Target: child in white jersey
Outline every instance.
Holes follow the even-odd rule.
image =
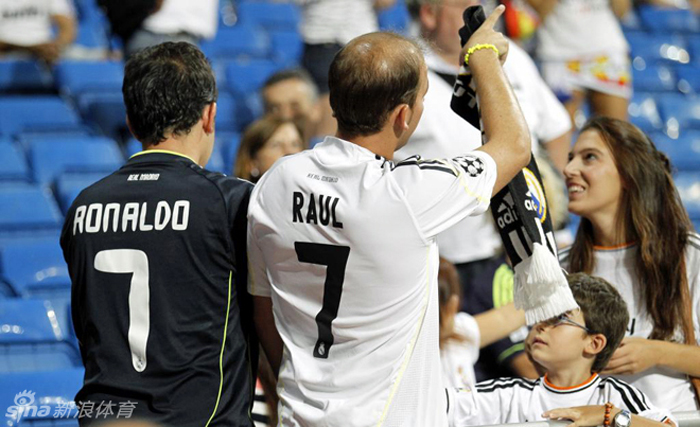
[[[451,426],[485,425],[539,421],[547,419],[570,419],[575,427],[599,426],[630,427],[661,427],[662,423],[675,424],[667,411],[656,408],[644,394],[632,386],[611,377],[602,379],[598,374],[605,366],[624,336],[628,315],[625,302],[617,291],[605,280],[580,273],[569,276],[569,283],[580,309],[537,324],[531,330],[526,342],[529,355],[546,373],[542,378],[532,381],[519,378],[503,378],[479,383],[475,389],[448,389],[449,403],[448,414]]]
[[[524,331],[518,340],[523,339],[526,332],[524,311],[515,309],[512,302],[473,316],[465,312],[460,312],[459,307],[461,299],[461,287],[459,279],[459,274],[455,266],[447,260],[441,258],[438,279],[438,291],[440,323],[440,352],[443,375],[443,382],[446,387],[472,387],[476,384],[474,366],[478,359],[480,349],[506,337],[510,334],[520,333],[521,327]]]

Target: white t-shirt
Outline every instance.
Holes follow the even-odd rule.
[[[452,86],[436,73],[456,75],[459,69],[445,62],[433,52],[427,52],[429,88],[424,101],[424,112],[418,127],[406,146],[395,153],[395,159],[402,159],[418,154],[425,158],[450,158],[481,146],[481,133],[451,110]],[[562,135],[571,129],[571,122],[568,113],[540,76],[531,58],[514,43],[510,43],[509,53],[504,70],[512,85],[532,135],[533,152],[537,153],[539,149],[538,141],[549,141]],[[468,217],[438,237],[441,256],[456,264],[491,258],[501,251],[502,244],[490,212],[483,215]]]
[[[343,45],[358,36],[379,30],[378,23],[373,0],[297,0],[302,6],[302,21],[300,30],[303,40],[309,44],[318,44],[333,43]]]
[[[459,333],[464,339],[463,341],[451,340],[447,341],[441,350],[441,361],[443,372],[444,387],[460,388],[473,387],[476,385],[474,366],[479,357],[480,330],[474,317],[464,312],[460,312],[455,315],[454,324],[455,332]]]
[[[249,291],[252,295],[271,296],[276,326],[285,345],[279,377],[280,415],[283,426],[445,426],[447,407],[440,366],[437,288],[438,254],[434,236],[465,216],[486,211],[496,178],[496,164],[487,153],[474,152],[453,160],[423,161],[412,159],[396,165],[358,145],[329,136],[313,149],[281,159],[264,175],[252,193],[248,216],[248,239],[251,280]]]
[[[520,378],[501,378],[479,383],[476,387],[476,392],[468,389],[448,389],[450,408],[449,414],[451,427],[544,421],[542,414],[548,410],[591,405],[604,405],[608,402],[612,403],[615,407],[628,410],[632,413],[653,420],[663,422],[670,420],[677,424],[668,410],[655,407],[641,391],[622,381],[611,377],[603,378],[594,373],[584,384],[571,388],[560,388],[553,385],[544,377],[533,381]]]
[[[160,34],[175,34],[181,32],[185,32],[201,38],[209,39],[215,37],[218,27],[219,0],[200,0],[196,1],[188,0],[164,0],[163,4],[160,10],[146,19],[142,26],[145,30]]]
[[[627,336],[648,338],[653,329],[653,324],[646,311],[646,305],[637,285],[638,281],[635,271],[635,258],[638,247],[634,245],[623,248],[613,249],[598,249],[594,251],[595,263],[592,275],[603,278],[615,286],[627,304],[630,316],[630,323],[627,330]],[[656,367],[635,375],[618,376],[647,394],[655,404],[673,411],[691,411],[699,409],[692,386],[686,375],[668,368]],[[693,321],[696,339],[700,345],[700,237],[694,233],[690,235],[686,255],[686,268],[693,310]],[[560,261],[563,268],[568,269],[569,248],[560,252]],[[683,344],[683,334],[680,327],[673,340]]]
[[[30,46],[49,42],[53,39],[51,15],[61,15],[71,17],[75,14],[70,0],[0,0],[0,41],[21,46]]]
[[[544,20],[538,31],[538,57],[543,60],[550,61],[563,61],[575,59],[584,59],[607,54],[625,54],[629,49],[619,23],[610,6],[609,0],[564,0],[556,3],[556,7]]]

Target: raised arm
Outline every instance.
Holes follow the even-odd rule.
[[[505,60],[508,50],[508,41],[501,33],[494,31],[493,27],[505,8],[501,5],[493,12],[467,42],[461,52],[464,56],[469,49],[480,44],[492,44],[499,50],[498,57],[492,49],[479,49],[470,54],[469,65],[477,87],[484,130],[488,142],[478,149],[489,154],[497,164],[497,177],[493,192],[493,196],[509,183],[530,161],[531,149],[530,134],[519,104],[502,68],[500,60]]]

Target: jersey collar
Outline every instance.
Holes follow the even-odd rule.
[[[586,389],[590,387],[599,379],[599,375],[597,373],[593,373],[588,379],[581,384],[571,387],[559,387],[551,383],[548,379],[547,374],[544,375],[543,380],[543,384],[546,389],[552,392],[560,394],[566,394],[578,392],[582,390]]]
[[[154,154],[166,154],[170,155],[177,156],[187,159],[196,164],[198,164],[192,158],[186,155],[174,151],[158,149],[152,149],[150,150],[144,150],[136,153],[131,156],[129,160],[143,156]]]

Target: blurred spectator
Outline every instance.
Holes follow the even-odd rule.
[[[420,28],[421,35],[428,43],[426,58],[430,88],[425,98],[425,109],[420,123],[407,145],[394,154],[397,161],[418,154],[425,158],[453,158],[468,149],[481,147],[481,133],[454,113],[450,107],[454,81],[459,70],[461,46],[457,30],[463,25],[462,12],[466,7],[480,3],[474,0],[407,0],[408,9]],[[512,300],[512,272],[505,263],[502,243],[489,212],[482,215],[467,217],[437,237],[441,255],[457,266],[463,291],[461,309],[475,315],[500,306]],[[514,43],[510,43],[509,55],[504,68],[520,104],[534,141],[532,150],[538,154],[540,142],[544,146],[560,172],[566,163],[569,148],[571,123],[565,109],[540,77],[534,64],[527,54]],[[514,375],[536,378],[537,374],[525,355],[522,341],[528,332],[524,329],[483,349],[476,370],[477,380]],[[510,295],[503,300],[495,295]],[[554,193],[546,192],[550,199]]]
[[[539,15],[543,23],[538,30],[538,41],[537,54],[542,63],[543,76],[550,86],[565,104],[572,118],[588,97],[594,114],[626,120],[628,103],[632,93],[629,49],[617,18],[623,17],[631,7],[631,0],[527,0]]]
[[[299,152],[306,148],[302,140],[302,130],[295,122],[271,116],[265,116],[249,126],[242,137],[234,167],[234,176],[255,182],[281,157]]]
[[[156,0],[154,12],[147,16],[137,29],[124,41],[124,50],[127,57],[143,48],[169,41],[183,41],[196,44],[203,39],[213,38],[216,34],[218,26],[219,0],[202,0],[198,1],[186,0]],[[123,19],[131,19],[128,15]]]
[[[72,43],[76,35],[76,25],[73,6],[69,0],[0,0],[0,57],[9,53],[28,53],[51,64],[57,61],[66,47]],[[55,36],[52,30],[52,25],[56,26]]]
[[[303,20],[301,26],[301,34],[304,41],[304,49],[302,64],[310,73],[318,88],[320,95],[320,103],[321,113],[319,127],[317,131],[319,135],[334,135],[337,125],[330,107],[328,81],[328,73],[331,62],[339,49],[352,39],[363,34],[378,31],[376,9],[383,9],[393,5],[396,0],[295,0],[302,5]]]
[[[287,120],[293,120],[299,124],[303,131],[303,138],[306,146],[315,137],[320,137],[317,131],[318,124],[320,117],[320,109],[318,103],[318,91],[310,75],[303,69],[288,69],[276,73],[269,78],[262,87],[261,92],[265,113]]]

